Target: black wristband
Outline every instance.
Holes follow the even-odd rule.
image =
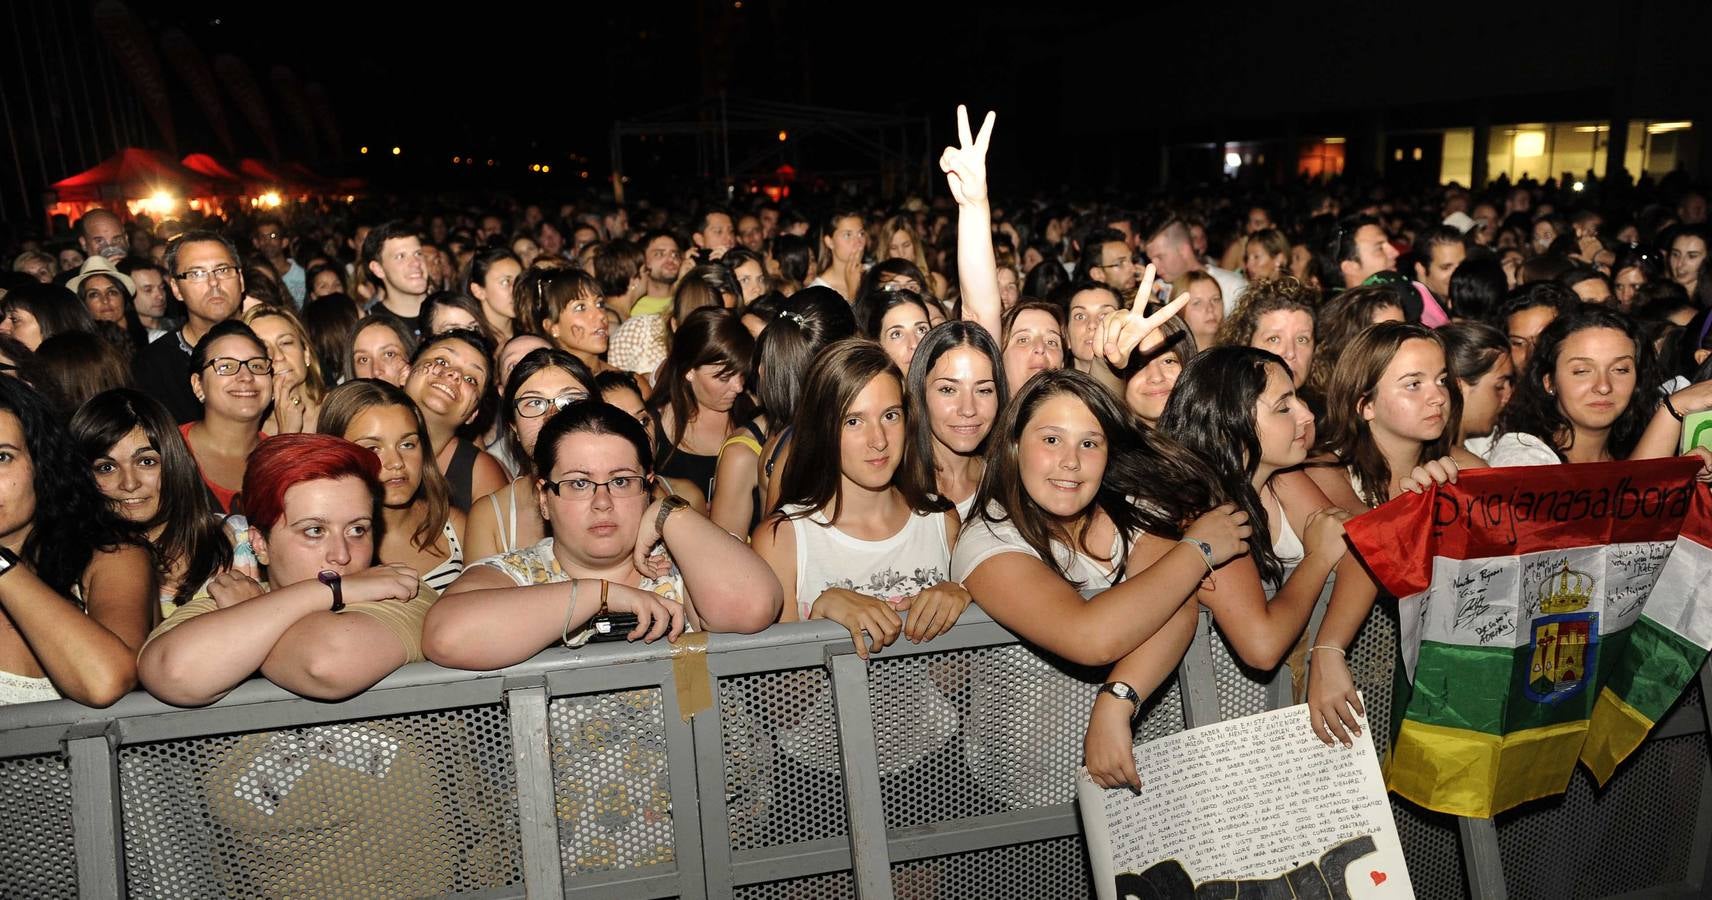
[[[21,558],[15,553],[4,546],[0,546],[0,576],[23,564]]]
[[[342,596],[342,577],[339,573],[329,570],[325,570],[317,574],[317,578],[321,583],[330,587],[333,597],[330,611],[336,613],[341,611],[345,606]]]
[[[1664,405],[1667,410],[1676,420],[1680,422],[1684,421],[1685,416],[1674,407],[1669,394],[1664,395]]]

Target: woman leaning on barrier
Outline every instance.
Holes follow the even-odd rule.
[[[374,452],[332,435],[298,434],[273,437],[251,455],[244,482],[250,544],[267,577],[262,582],[234,570],[219,575],[150,634],[138,659],[139,676],[149,693],[173,705],[194,706],[214,702],[258,671],[280,687],[314,699],[341,700],[363,691],[405,663],[421,660],[421,624],[436,596],[406,565],[373,565],[376,548],[374,529],[384,491],[379,481],[380,462]]]
[[[0,376],[0,705],[67,698],[91,706],[109,706],[136,684],[135,652],[153,619],[154,581],[150,555],[141,540],[113,513],[79,458],[65,426],[44,398],[20,380]]]
[[[194,785],[187,800],[207,806],[198,834],[222,896],[416,896],[444,894],[464,885],[499,886],[513,870],[505,835],[492,813],[497,786],[474,755],[481,742],[465,713],[444,710],[435,714],[256,732],[195,742],[207,765],[174,772]],[[376,550],[374,530],[385,494],[375,451],[323,433],[273,437],[254,453],[244,480],[252,544],[270,579],[261,583],[232,571],[219,576],[154,631],[138,662],[144,683],[159,699],[184,706],[212,702],[259,669],[272,683],[314,699],[341,699],[357,694],[407,662],[420,660],[421,623],[435,595],[407,565],[371,566]],[[181,844],[155,852],[182,853]]]
[[[1126,715],[1171,674],[1192,638],[1197,608],[1188,602],[1212,571],[1248,551],[1248,514],[1221,500],[1217,484],[1205,465],[1173,441],[1138,427],[1110,393],[1089,376],[1066,368],[1038,373],[1017,392],[995,426],[974,513],[958,539],[951,572],[995,620],[1028,641],[1074,664],[1112,668],[1107,690],[1115,690]],[[1106,787],[1135,781],[1126,743],[1122,759],[1089,758],[1089,768]]]
[[[759,632],[778,616],[780,587],[764,563],[741,541],[719,528],[674,494],[655,499],[656,477],[647,437],[634,417],[602,401],[571,402],[541,429],[534,451],[538,498],[536,513],[550,525],[551,537],[525,548],[470,564],[429,617],[423,637],[429,658],[444,666],[476,670],[498,669],[524,660],[556,643],[574,644],[587,635],[590,621],[610,614],[634,614],[638,621],[628,638],[652,640],[681,633],[687,622],[700,631]],[[665,558],[653,552],[663,542]]]
[[[1380,322],[1358,333],[1345,348],[1327,380],[1325,425],[1306,471],[1333,503],[1354,513],[1376,506],[1403,491],[1419,492],[1437,482],[1455,482],[1459,469],[1483,467],[1484,461],[1453,444],[1461,412],[1461,398],[1441,340],[1430,328],[1399,322]],[[1311,643],[1322,651],[1310,661],[1308,692],[1312,728],[1323,741],[1351,744],[1350,732],[1359,733],[1358,716],[1366,716],[1345,656],[1371,610],[1378,589],[1363,571],[1340,580],[1340,586],[1353,585],[1335,594]]]
[[[793,452],[781,474],[781,509],[760,522],[750,542],[779,579],[785,597],[780,621],[829,618],[849,629],[859,657],[882,649],[902,634],[915,642],[928,641],[950,629],[970,602],[969,593],[946,577],[959,523],[951,503],[932,494],[932,485],[917,482],[918,469],[903,465],[909,454],[902,377],[894,359],[877,342],[848,338],[822,350],[811,367],[793,426]],[[912,611],[906,626],[896,610]]]
[[[1178,380],[1159,428],[1212,468],[1225,494],[1248,515],[1253,534],[1248,557],[1234,560],[1219,577],[1218,589],[1200,593],[1217,625],[1243,663],[1264,671],[1277,666],[1302,634],[1324,584],[1335,569],[1355,570],[1342,564],[1346,551],[1342,523],[1350,514],[1332,505],[1315,483],[1297,468],[1306,460],[1313,431],[1313,412],[1297,393],[1287,364],[1272,352],[1241,346],[1212,348],[1194,357]]]

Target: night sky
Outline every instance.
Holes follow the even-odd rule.
[[[944,4],[882,0],[846,5],[765,0],[541,5],[463,4],[441,9],[316,0],[279,4],[129,1],[151,32],[181,28],[207,59],[228,53],[245,60],[267,100],[284,156],[327,174],[358,174],[379,185],[457,189],[535,187],[569,191],[598,182],[608,170],[611,123],[721,95],[924,118],[904,136],[913,159],[930,160],[951,135],[955,102],[1001,111],[991,162],[996,184],[1030,188],[1149,189],[1158,179],[1161,147],[1192,142],[1473,125],[1478,112],[1497,122],[1599,118],[1620,107],[1632,115],[1712,119],[1712,81],[1704,36],[1712,32],[1712,4],[1683,0],[1626,4],[1560,2],[1545,6],[1442,1],[1429,6],[1343,2],[1244,4],[1110,2]],[[280,105],[269,75],[277,64],[328,90],[344,140],[315,154]],[[60,0],[58,21],[46,27],[29,6],[9,10],[23,44],[78,45],[65,34],[85,34],[70,61],[108,50],[90,25],[90,3]],[[221,152],[202,111],[163,57],[182,152]],[[690,143],[625,147],[626,172],[699,175]],[[0,61],[0,89],[19,97],[19,65],[32,72],[35,93],[58,79],[25,57]],[[805,145],[779,158],[806,170],[853,166],[836,149]],[[263,144],[228,94],[221,94],[241,156],[263,155]],[[765,145],[734,146],[732,157],[753,158]],[[451,157],[480,159],[476,169],[452,167]],[[552,164],[550,177],[529,174],[530,163]],[[54,156],[47,180],[69,174]]]

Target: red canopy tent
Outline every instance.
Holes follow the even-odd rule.
[[[245,158],[239,162],[239,170],[251,187],[254,194],[269,190],[291,192],[297,185],[296,181],[281,171],[256,158]]]
[[[241,192],[242,178],[215,158],[205,153],[193,153],[183,158],[182,165],[186,168],[216,182],[223,182],[222,188],[230,188],[233,193]]]
[[[127,148],[92,168],[57,182],[52,187],[56,202],[49,207],[49,215],[63,214],[76,218],[95,206],[103,206],[123,216],[136,214],[143,211],[164,215],[185,198],[211,198],[217,191],[216,186],[205,177],[187,169],[165,155],[147,149]]]

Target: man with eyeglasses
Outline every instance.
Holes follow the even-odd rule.
[[[190,362],[194,345],[215,325],[239,313],[244,295],[244,284],[237,250],[223,235],[209,231],[195,230],[184,232],[168,244],[166,262],[169,289],[186,306],[187,320],[182,328],[147,345],[136,354],[133,363],[137,386],[163,403],[180,424],[203,418],[202,405],[190,388]]]
[[[77,227],[79,245],[86,257],[99,254],[116,263],[128,256],[129,242],[123,226],[116,214],[104,209],[95,209],[84,215],[79,221]]]
[[[1140,280],[1140,267],[1135,263],[1133,253],[1121,232],[1111,228],[1100,228],[1090,233],[1083,241],[1083,252],[1077,268],[1078,275],[1107,286],[1120,295],[1127,297],[1133,294]]]
[[[254,248],[280,276],[281,282],[295,304],[301,309],[307,290],[305,270],[289,257],[287,252],[289,241],[283,220],[273,216],[264,216],[255,221],[251,234],[252,244]]]

